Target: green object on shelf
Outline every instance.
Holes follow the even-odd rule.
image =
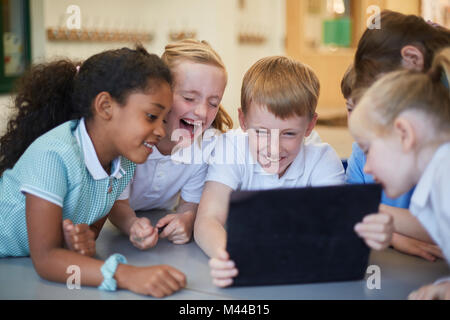
[[[350,18],[338,18],[340,19],[324,20],[323,25],[323,43],[326,45],[334,45],[344,47],[350,47],[351,43],[351,36],[352,24]]]

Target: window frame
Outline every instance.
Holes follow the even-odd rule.
[[[23,29],[24,31],[24,38],[25,70],[27,70],[31,64],[31,43],[30,20],[30,0],[20,0],[23,1],[23,10],[21,13],[24,23]],[[4,54],[3,31],[3,23],[0,23],[0,35],[1,33],[0,45],[0,94],[5,94],[9,93],[13,90],[15,82],[19,78],[23,75],[13,76],[5,76]],[[4,7],[0,1],[0,17],[3,17],[3,13]],[[16,0],[10,0],[13,1],[18,1]]]

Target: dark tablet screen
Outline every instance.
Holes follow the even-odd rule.
[[[354,231],[354,225],[362,220],[365,215],[378,212],[378,208],[381,197],[381,186],[373,184],[368,185],[350,185],[257,191],[244,191],[232,192],[227,222],[227,250],[239,269],[239,274],[234,282],[234,286],[287,284],[357,280],[364,278],[368,262],[370,250]]]

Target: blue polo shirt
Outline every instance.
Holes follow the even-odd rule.
[[[41,136],[32,143],[12,169],[6,170],[0,178],[0,257],[11,256],[29,256],[28,236],[26,225],[25,202],[25,194],[29,193],[60,206],[62,210],[62,219],[70,219],[75,225],[84,223],[90,225],[108,214],[112,206],[132,178],[136,165],[127,159],[119,157],[112,162],[110,176],[105,172],[97,158],[93,144],[86,130],[84,119],[67,121]]]

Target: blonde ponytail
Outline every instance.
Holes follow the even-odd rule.
[[[408,70],[394,71],[383,76],[374,83],[363,95],[350,119],[350,125],[355,114],[362,114],[362,112],[369,116],[368,121],[373,130],[380,134],[390,131],[396,118],[403,112],[411,110],[418,111],[430,117],[433,121],[436,132],[446,133],[450,133],[450,96],[448,86],[446,88],[444,83],[449,81],[450,53],[450,47],[444,49],[435,56],[430,71],[426,74],[422,72]]]
[[[441,81],[447,88],[450,81],[450,46],[440,51],[435,57],[433,61],[432,66],[429,72],[430,77],[436,82]]]

